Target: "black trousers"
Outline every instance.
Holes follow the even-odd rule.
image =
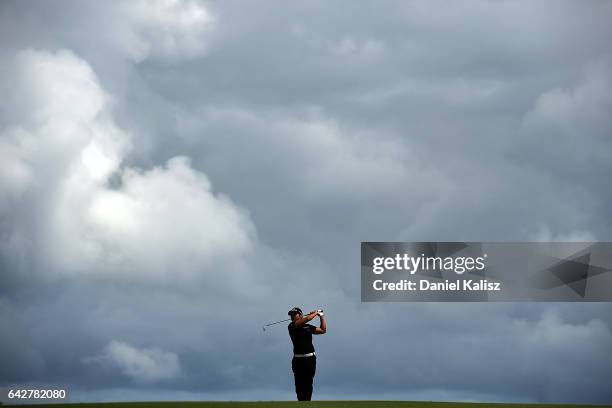
[[[309,357],[293,357],[292,362],[292,370],[294,374],[295,388],[298,401],[310,401],[311,399],[313,388],[313,379],[315,375],[316,367],[316,356]]]

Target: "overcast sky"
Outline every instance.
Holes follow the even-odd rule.
[[[78,400],[173,399],[294,399],[290,340],[283,325],[262,333],[262,323],[283,319],[291,306],[327,310],[329,333],[315,339],[318,362],[314,399],[401,399],[612,403],[612,304],[492,303],[469,304],[360,303],[359,241],[475,241],[612,240],[612,2],[595,1],[379,2],[325,1],[201,2],[175,1],[1,1],[0,11],[0,385],[64,383]]]

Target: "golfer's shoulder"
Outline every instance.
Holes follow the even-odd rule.
[[[288,330],[290,331],[301,332],[305,330],[310,330],[311,328],[315,328],[312,325],[305,323],[306,324],[296,325],[295,322],[292,322],[288,324]]]

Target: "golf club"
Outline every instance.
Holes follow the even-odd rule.
[[[264,332],[266,331],[266,327],[278,324],[284,322],[291,321],[292,319],[290,318],[264,325],[262,328]],[[318,311],[322,314],[323,314],[323,310],[322,309],[318,309]]]
[[[286,319],[279,321],[267,324],[262,327],[263,331],[266,331],[266,327],[274,325],[280,323],[288,321],[292,320],[290,319],[292,318],[287,318],[289,319]]]

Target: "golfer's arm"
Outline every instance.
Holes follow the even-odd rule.
[[[295,326],[298,327],[299,327],[312,320],[318,314],[315,312],[311,312],[311,313],[295,321]]]
[[[325,334],[326,332],[327,327],[326,324],[326,319],[324,315],[322,316],[320,316],[320,327],[316,328],[314,332],[314,334]]]

